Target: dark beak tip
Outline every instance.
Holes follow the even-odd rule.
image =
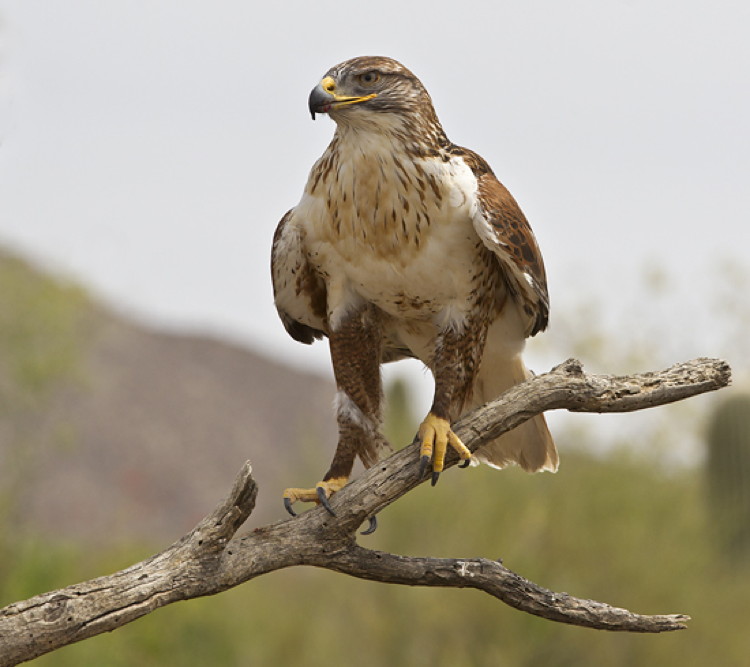
[[[316,118],[316,114],[325,113],[330,109],[330,106],[334,99],[331,94],[326,91],[319,85],[314,88],[311,92],[308,99],[308,108],[313,120]]]

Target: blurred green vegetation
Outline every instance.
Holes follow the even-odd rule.
[[[717,546],[730,567],[746,567],[750,553],[750,394],[730,394],[729,398],[719,403],[710,420],[707,431],[708,454],[706,468],[710,508],[713,518],[714,534]]]
[[[20,488],[27,482],[38,456],[43,456],[42,447],[55,443],[37,441],[38,423],[44,419],[45,407],[52,392],[56,387],[84,380],[80,365],[81,351],[87,340],[90,303],[84,291],[76,286],[42,274],[21,259],[0,250],[0,389],[0,522],[14,532],[0,530],[0,562],[8,564],[12,548],[8,541],[16,536],[14,522]]]
[[[55,383],[70,379],[77,369],[85,316],[88,311],[88,300],[83,289],[41,274],[19,258],[0,253],[0,351],[0,416],[7,417],[11,411],[17,413],[26,408],[38,408]]]
[[[687,630],[663,635],[630,635],[589,630],[553,623],[518,612],[477,591],[408,588],[355,580],[322,570],[296,568],[267,575],[218,596],[171,605],[113,632],[67,647],[32,662],[39,666],[260,665],[447,665],[561,666],[574,665],[746,665],[750,654],[749,623],[750,567],[727,568],[718,556],[703,469],[693,466],[667,467],[662,456],[666,439],[686,432],[701,438],[699,419],[670,419],[663,429],[641,429],[638,448],[608,448],[606,456],[586,454],[596,436],[581,426],[556,433],[563,460],[558,475],[529,475],[513,468],[500,473],[484,467],[447,471],[436,488],[423,485],[381,513],[379,530],[372,536],[359,538],[365,546],[409,555],[501,558],[506,566],[548,588],[606,602],[642,613],[687,613],[693,617]],[[22,263],[0,257],[0,351],[0,438],[9,420],[16,426],[43,413],[47,393],[59,383],[82,380],[77,354],[84,341],[87,301],[81,290],[36,276]],[[17,441],[4,449],[3,467],[16,471],[0,479],[0,605],[123,568],[163,548],[166,544],[134,544],[107,552],[18,530],[8,518],[15,488],[22,483],[33,443],[23,441],[23,428],[13,428]],[[410,409],[408,387],[397,383],[391,390],[386,433],[396,443],[410,442],[419,417]],[[570,328],[570,352],[555,355],[555,360],[577,353],[586,363],[601,354],[603,366],[615,353],[602,332],[588,326],[588,342]],[[316,453],[314,471],[286,471],[289,478],[318,475],[321,464]]]
[[[415,555],[502,558],[507,567],[549,588],[603,601],[643,613],[689,613],[693,618],[687,630],[657,636],[608,633],[557,624],[520,613],[477,591],[408,588],[355,580],[321,570],[301,568],[272,573],[218,596],[171,605],[112,633],[65,648],[35,661],[39,666],[214,665],[392,665],[443,664],[456,665],[745,665],[750,648],[749,572],[726,571],[712,548],[701,475],[690,469],[670,476],[621,452],[604,462],[579,453],[567,456],[559,475],[528,475],[514,468],[500,473],[483,467],[448,471],[434,490],[424,485],[382,513],[378,533],[360,542],[374,548]],[[4,603],[118,569],[147,556],[155,546],[95,555],[83,547],[49,543],[41,537],[18,548],[13,568],[2,571],[0,596]]]

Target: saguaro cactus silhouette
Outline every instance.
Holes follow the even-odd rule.
[[[707,460],[708,491],[712,523],[718,546],[730,562],[737,564],[748,561],[750,554],[750,394],[740,394],[727,399],[718,406],[711,418],[707,432],[708,455]]]

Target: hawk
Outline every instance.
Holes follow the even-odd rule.
[[[381,364],[409,357],[420,359],[432,372],[435,383],[433,404],[418,431],[422,472],[431,465],[433,486],[437,481],[450,446],[467,465],[473,457],[450,427],[461,415],[530,377],[521,357],[526,339],[547,328],[549,304],[545,267],[535,237],[518,204],[479,154],[451,143],[442,128],[427,90],[413,73],[392,58],[367,56],[350,59],[330,69],[308,97],[311,114],[326,113],[337,123],[334,138],[311,171],[300,202],[283,216],[275,232],[272,250],[272,278],[276,308],[289,335],[305,344],[327,336],[337,389],[335,405],[340,438],[330,468],[315,488],[286,488],[283,501],[291,514],[294,501],[320,502],[333,514],[328,498],[347,483],[357,455],[366,467],[372,466],[389,446],[380,432],[382,416]],[[476,452],[476,459],[499,468],[514,463],[529,471],[557,470],[558,456],[543,415],[536,416]]]

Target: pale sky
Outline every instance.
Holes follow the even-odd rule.
[[[650,324],[667,337],[681,335],[703,317],[707,281],[716,281],[716,262],[726,258],[750,268],[750,7],[747,0],[717,2],[641,0],[539,1],[295,2],[107,0],[0,0],[0,243],[79,281],[105,301],[150,323],[224,335],[294,364],[323,369],[328,367],[326,346],[302,347],[286,336],[274,312],[269,275],[269,247],[277,220],[299,199],[309,168],[333,135],[334,123],[322,116],[313,124],[306,107],[307,94],[331,65],[359,54],[389,55],[403,62],[426,83],[449,138],[482,154],[519,202],[535,230],[547,263],[552,303],[551,337],[573,303],[606,296],[604,316],[617,320],[621,297],[644,271],[665,267],[676,287],[677,315],[649,309]],[[712,356],[709,332],[685,350],[691,356]],[[747,299],[747,284],[735,287]]]

